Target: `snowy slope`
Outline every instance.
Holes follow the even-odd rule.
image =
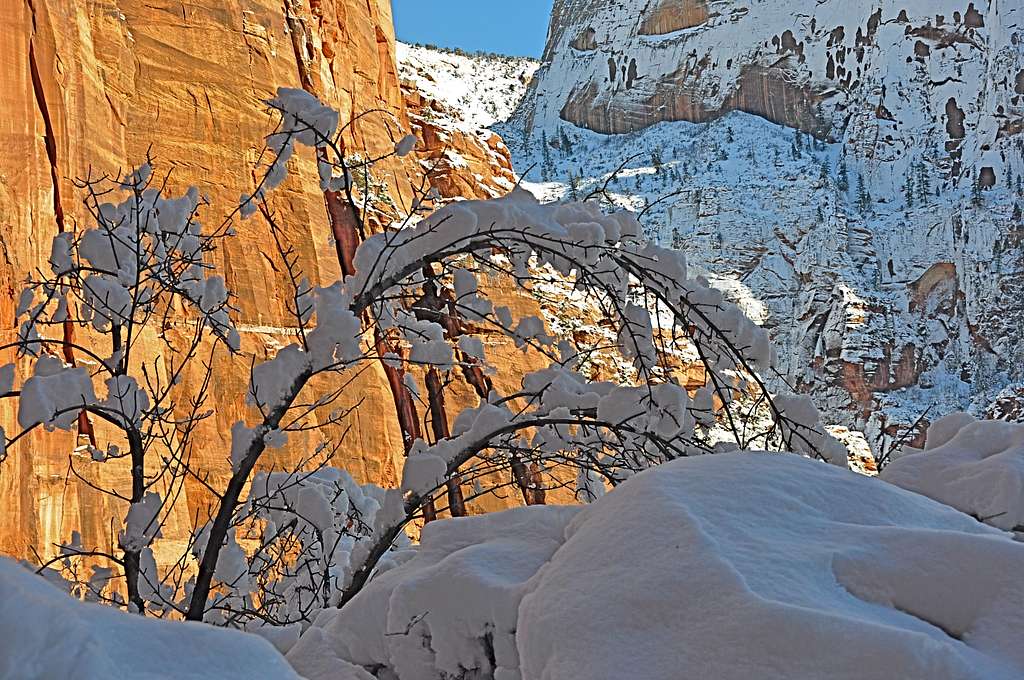
[[[476,55],[444,51],[398,42],[395,46],[401,80],[413,83],[418,91],[428,98],[441,102],[445,107],[458,114],[454,119],[458,126],[468,128],[473,131],[507,120],[519,105],[540,63],[532,59],[494,55]]]

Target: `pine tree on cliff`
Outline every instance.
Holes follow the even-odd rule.
[[[542,131],[541,141],[542,163],[541,169],[542,179],[548,182],[554,173],[554,168],[551,153],[551,149],[546,131]]]
[[[872,203],[872,199],[866,185],[865,179],[861,176],[858,188],[858,205],[861,212],[867,212],[871,207]]]
[[[917,167],[918,196],[922,202],[926,202],[927,197],[931,195],[931,179],[926,165],[923,160],[919,160]]]
[[[844,194],[848,192],[850,186],[849,181],[848,169],[845,160],[844,160],[839,163],[839,168],[837,178],[837,189]]]

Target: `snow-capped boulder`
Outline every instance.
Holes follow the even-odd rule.
[[[309,659],[340,659],[343,666],[352,663],[368,668],[386,668],[402,679],[417,680],[461,677],[464,670],[481,669],[483,674],[473,677],[512,680],[519,678],[515,637],[518,607],[532,577],[551,557],[561,543],[567,522],[579,511],[578,507],[538,506],[484,515],[432,522],[424,528],[419,549],[408,551],[409,561],[379,575],[341,611],[325,611],[287,656],[302,673]],[[334,678],[325,668],[323,678]]]
[[[778,680],[845,679],[991,680],[1024,676],[1024,585],[1018,577],[1024,565],[1024,546],[956,511],[883,482],[798,457],[739,453],[680,460],[642,473],[578,514],[567,528],[567,538],[520,606],[517,639],[523,678],[534,680],[589,680],[706,678]]]
[[[79,680],[110,680],[115,677],[137,680],[302,680],[270,643],[254,635],[203,624],[164,621],[127,614],[109,607],[77,601],[20,565],[0,557],[0,677],[4,680],[49,680],[68,678]]]
[[[380,677],[421,680],[461,677],[500,680],[674,680],[681,678],[792,680],[833,679],[1006,680],[1024,675],[1024,545],[954,509],[881,481],[792,455],[737,453],[678,460],[643,472],[583,509],[536,506],[486,516],[437,521],[425,527],[422,545],[405,556],[400,565],[377,576],[343,611],[325,613],[289,653],[289,660],[330,659],[375,670]]]
[[[924,495],[956,508],[996,527],[1009,530],[1024,527],[1024,424],[1000,421],[980,421],[968,414],[956,413],[936,421],[930,426],[924,449],[905,448],[902,455],[887,466],[881,473],[882,478],[889,482]]]

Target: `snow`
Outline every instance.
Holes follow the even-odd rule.
[[[13,363],[0,366],[0,395],[2,395],[12,391],[15,377],[15,367]]]
[[[161,525],[158,519],[158,515],[164,505],[159,494],[154,492],[147,492],[140,502],[131,504],[125,519],[125,528],[119,536],[119,545],[126,550],[138,551],[152,543],[154,539],[161,537]]]
[[[231,447],[230,456],[233,471],[238,471],[249,453],[249,449],[253,442],[258,428],[251,428],[247,427],[244,421],[239,420],[234,423],[231,428]]]
[[[143,414],[150,408],[150,401],[148,393],[139,387],[137,380],[133,377],[121,375],[110,377],[106,382],[108,393],[107,399],[102,402],[101,405],[113,418],[139,429]]]
[[[77,421],[78,411],[73,407],[83,407],[97,403],[93,387],[88,371],[84,368],[67,368],[59,358],[45,354],[36,361],[33,375],[24,382],[18,404],[18,424],[25,429],[41,423],[48,429],[69,429]]]
[[[270,643],[246,633],[199,624],[164,621],[123,613],[107,606],[78,602],[13,561],[0,558],[0,678],[15,680],[46,680],[72,677],[78,680],[108,680],[112,678],[204,680],[302,680]]]
[[[464,670],[481,669],[483,676],[504,680],[519,678],[515,638],[516,612],[530,580],[560,545],[565,524],[579,511],[578,507],[522,508],[499,513],[433,522],[424,527],[419,547],[397,558],[405,562],[377,576],[342,611],[325,611],[287,656],[301,670],[306,659],[334,657],[362,667],[382,666],[402,678],[428,679],[459,676]],[[489,662],[490,652],[495,658],[495,668]],[[325,668],[324,677],[332,677]]]
[[[472,132],[477,131],[509,118],[526,92],[527,86],[540,64],[528,58],[481,55],[458,54],[398,42],[396,46],[396,55],[402,79],[414,83],[417,90],[429,98],[439,101],[445,109],[459,114],[448,123]]]
[[[418,440],[413,446],[404,464],[401,490],[422,496],[428,494],[443,484],[447,473],[447,464],[444,459],[436,455],[426,452],[427,447],[422,440]]]
[[[395,148],[395,154],[399,157],[404,157],[413,151],[417,143],[417,139],[415,135],[410,134],[405,136],[396,143]]]
[[[301,89],[280,87],[277,91],[276,96],[267,103],[282,113],[282,128],[271,136],[271,140],[283,141],[289,138],[306,146],[319,146],[333,137],[339,122],[338,112],[322,103],[313,95]]]
[[[966,413],[956,413],[938,420],[929,427],[926,443],[923,450],[907,447],[881,472],[881,477],[889,482],[952,506],[1000,529],[1024,531],[1024,424],[997,421],[980,421]]]
[[[274,358],[257,365],[251,370],[251,381],[246,402],[259,405],[267,413],[277,406],[292,389],[300,375],[309,369],[310,363],[309,356],[297,345],[292,344],[280,349]]]
[[[343,291],[340,282],[328,287],[314,289],[314,306],[317,318],[316,327],[307,334],[307,344],[311,357],[314,370],[321,370],[339,363],[357,359],[361,353],[359,337],[361,330],[360,320],[350,311],[350,298]]]
[[[74,266],[72,255],[71,241],[74,235],[72,232],[62,232],[53,239],[51,247],[51,254],[49,260],[52,270],[55,276],[60,276],[72,270]]]
[[[784,680],[891,680],[1007,680],[1024,675],[1024,585],[1017,576],[1024,567],[1024,545],[954,509],[895,486],[799,456],[743,452],[679,459],[640,473],[584,507],[536,506],[487,515],[432,522],[424,528],[421,544],[395,553],[395,566],[380,572],[342,611],[325,611],[288,654],[297,665],[316,659],[323,677],[331,677],[332,663],[352,674],[351,664],[376,671],[378,676],[433,680],[462,675],[509,680],[594,680],[702,678]]]
[[[1023,587],[1014,574],[1024,563],[1024,546],[946,507],[881,482],[796,456],[737,453],[678,460],[639,474],[579,513],[566,530],[567,540],[541,572],[519,608],[517,640],[523,677],[539,680],[668,679],[691,677],[779,680],[831,678],[951,680],[1015,678],[1024,673]]]

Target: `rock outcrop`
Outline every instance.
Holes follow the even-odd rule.
[[[347,153],[376,158],[413,127],[406,103],[422,106],[414,92],[403,90],[397,71],[391,9],[389,0],[231,0],[185,4],[163,0],[116,0],[98,4],[81,0],[32,0],[0,3],[0,63],[4,63],[0,107],[0,345],[14,339],[14,304],[25,277],[46,264],[53,235],[89,225],[74,179],[117,172],[152,157],[157,173],[167,173],[169,187],[176,191],[194,184],[209,198],[199,217],[207,224],[217,224],[237,206],[240,193],[251,191],[262,140],[276,122],[263,102],[280,86],[305,88],[341,112]],[[87,546],[110,546],[127,508],[94,489],[124,489],[128,478],[125,466],[90,464],[87,454],[74,453],[75,437],[53,432],[21,441],[0,468],[0,488],[5,518],[0,531],[0,552],[28,557],[32,548],[49,554],[76,529]],[[212,398],[220,407],[203,425],[192,462],[217,485],[230,474],[228,455],[231,423],[254,414],[243,404],[251,359],[261,360],[290,341],[290,318],[285,308],[286,272],[262,252],[270,236],[266,225],[255,219],[237,223],[235,236],[225,240],[215,259],[237,301],[242,356],[219,356]],[[387,382],[379,366],[372,365],[350,387],[360,404],[335,463],[346,467],[360,480],[395,486],[401,474],[403,446]],[[313,156],[298,154],[291,162],[291,178],[271,199],[304,274],[314,283],[335,281],[339,272]],[[466,195],[495,176],[494,192],[512,180],[508,161],[496,136],[482,148],[475,140],[446,140],[457,152],[464,141],[472,148],[470,168],[451,167],[435,184],[442,196]],[[414,187],[432,183],[423,172],[440,145],[422,123],[416,123],[424,136],[422,156],[388,160],[373,168],[399,212],[412,204]],[[158,551],[173,556],[210,499],[201,483],[187,479]],[[269,463],[297,463],[317,443],[310,437],[296,436]],[[522,314],[537,314],[536,303],[499,288],[493,294]],[[15,433],[13,400],[0,401],[0,423]],[[155,335],[145,339],[145,353],[158,362],[165,347]],[[495,356],[522,361],[516,349],[498,344]],[[185,376],[185,386],[198,387],[199,372]],[[26,364],[19,364],[19,382],[26,377]],[[462,401],[474,399],[468,389],[461,392]],[[357,117],[376,108],[383,113]],[[14,354],[4,351],[0,364]]]
[[[945,158],[934,158],[946,178],[997,184],[1005,169],[1007,141],[1024,119],[1019,81],[1024,59],[1013,37],[1020,10],[1013,7],[990,7],[950,0],[939,4],[894,0],[880,3],[824,1],[806,9],[740,0],[649,0],[630,4],[605,0],[556,0],[542,67],[528,101],[527,128],[549,126],[556,118],[602,133],[629,133],[663,121],[707,122],[731,111],[743,111],[825,138],[839,139],[854,125],[864,156],[897,159],[916,143],[911,138],[924,132],[945,147]]]

